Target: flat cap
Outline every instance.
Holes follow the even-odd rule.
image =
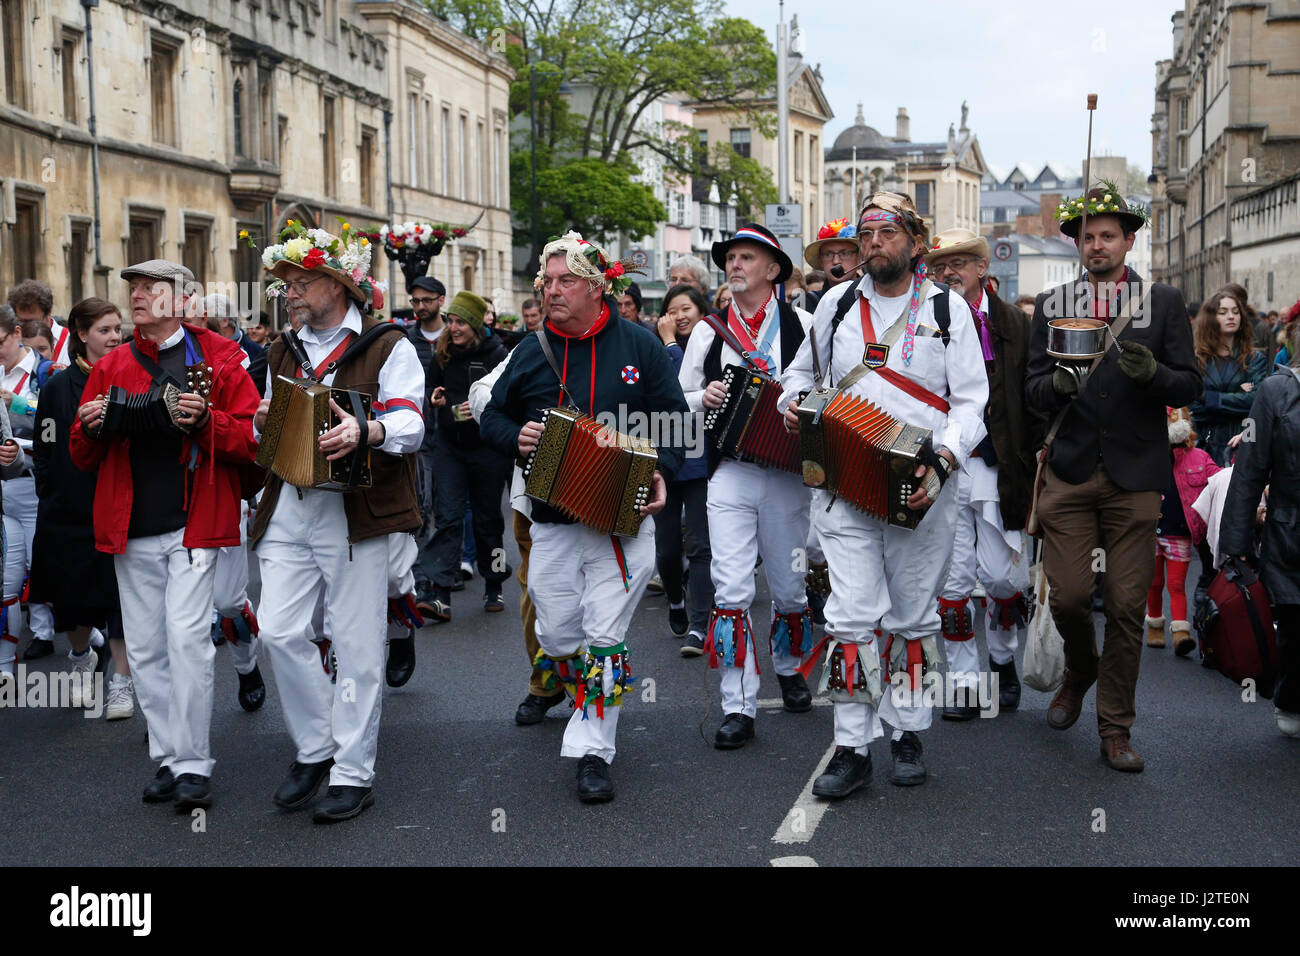
[[[150,278],[168,281],[175,281],[194,282],[194,276],[190,269],[179,263],[163,259],[153,259],[127,267],[121,271],[120,276],[123,280],[138,277]]]

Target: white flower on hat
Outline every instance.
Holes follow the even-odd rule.
[[[269,245],[263,250],[262,257],[263,264],[265,268],[269,269],[277,257],[282,257],[284,254],[284,248],[283,244]]]

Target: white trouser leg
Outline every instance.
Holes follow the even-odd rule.
[[[838,746],[853,747],[858,754],[866,754],[870,743],[884,735],[880,719],[875,710],[870,704],[838,701],[833,704],[834,716],[834,743]]]
[[[387,539],[388,562],[387,569],[387,597],[396,599],[414,591],[414,565],[418,555],[418,546],[414,535],[406,532],[390,534]]]
[[[251,636],[248,640],[241,640],[239,644],[230,643],[231,660],[237,673],[241,675],[248,675],[257,667],[259,638]]]
[[[724,609],[749,609],[755,597],[754,568],[758,557],[759,521],[758,505],[761,500],[762,469],[752,464],[723,460],[708,482],[707,509],[712,557],[710,572],[713,580],[715,606]],[[751,717],[755,716],[759,679],[757,675],[754,641],[744,651],[744,668],[719,662],[723,714],[743,713]],[[764,614],[757,615],[761,626]]]
[[[981,578],[985,583],[989,601],[986,635],[991,660],[1001,665],[1012,661],[1019,644],[1017,627],[1006,629],[998,626],[998,608],[994,600],[1014,597],[1029,587],[1030,550],[1027,536],[1023,532],[1007,536],[999,522],[991,522],[986,514],[977,520],[977,552]],[[1013,546],[1008,537],[1019,542],[1019,547]]]
[[[961,469],[954,478],[957,486],[951,560],[947,576],[939,593],[942,598],[954,601],[963,600],[967,601],[967,614],[971,616],[970,596],[976,585],[977,563],[977,551],[976,508],[970,503],[971,481],[968,469]],[[953,640],[945,636],[942,643],[950,674],[955,686],[975,686],[978,680],[979,662],[978,649],[973,636],[965,640]]]
[[[216,556],[215,549],[185,549],[182,529],[167,534],[127,540],[125,553],[114,556],[128,657],[137,696],[147,720],[152,758],[159,760],[177,776],[188,773],[210,777],[214,763],[210,754],[209,733],[212,707],[214,650],[208,630]]]
[[[756,716],[758,692],[761,679],[756,670],[755,655],[751,649],[745,656],[743,668],[736,666],[720,666],[721,684],[721,707],[724,715],[741,713],[752,718]]]
[[[805,566],[806,556],[799,554],[806,546],[809,535],[809,491],[799,477],[771,469],[764,469],[763,499],[758,511],[758,543],[775,612],[786,613],[802,611],[806,605],[805,573],[797,569]],[[802,658],[774,649],[772,655],[773,669],[778,675],[793,675]],[[765,615],[754,614],[756,634],[770,634],[774,615],[770,612]]]

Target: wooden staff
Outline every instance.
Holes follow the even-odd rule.
[[[1087,149],[1083,173],[1083,214],[1078,235],[1079,243],[1079,252],[1081,272],[1080,279],[1085,279],[1087,274],[1086,263],[1086,245],[1085,240],[1087,217],[1087,194],[1089,190],[1091,153],[1091,144],[1093,124],[1093,115],[1097,106],[1098,94],[1092,93],[1087,95],[1087,108],[1089,113],[1088,126]]]

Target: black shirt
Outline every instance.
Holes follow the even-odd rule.
[[[180,459],[182,447],[182,433],[174,430],[136,435],[132,438],[129,451],[133,486],[132,510],[128,530],[128,539],[164,534],[185,528],[187,516],[185,504],[186,470]],[[185,338],[180,342],[159,352],[158,365],[179,383],[186,382],[186,357]]]

